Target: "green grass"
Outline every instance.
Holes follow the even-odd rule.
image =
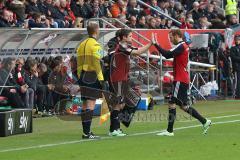
[[[190,160],[197,159],[212,160],[216,159],[221,160],[229,159],[234,160],[238,160],[240,153],[240,122],[219,124],[215,124],[210,128],[209,132],[206,136],[202,135],[202,131],[201,127],[197,127],[177,130],[175,132],[175,137],[160,137],[148,132],[159,131],[165,129],[167,125],[166,117],[167,115],[167,105],[156,106],[154,110],[145,112],[141,111],[137,112],[134,122],[129,129],[122,127],[130,136],[119,138],[110,138],[107,136],[109,124],[107,123],[101,126],[98,124],[99,118],[94,119],[93,128],[94,132],[104,137],[102,140],[94,141],[81,141],[81,134],[82,132],[80,122],[76,121],[62,121],[55,117],[34,119],[33,125],[34,129],[33,133],[29,134],[0,138],[0,160],[51,160],[55,159],[60,160],[69,160],[67,159],[79,160],[98,159],[103,160],[118,159],[123,160],[127,159],[131,160],[138,159],[151,160],[163,159]],[[217,118],[212,118],[213,123],[224,122],[236,120],[240,120],[240,105],[240,101],[210,101],[206,102],[198,102],[195,106],[205,117],[215,117],[239,114],[237,116]],[[200,124],[179,109],[177,111],[178,119],[175,124],[175,128],[197,125]],[[10,149],[20,149],[14,151],[2,152]],[[57,144],[53,146],[45,146],[50,144]],[[136,135],[139,133],[146,133],[141,135]],[[59,144],[65,142],[69,144]],[[33,148],[23,149],[27,147]]]

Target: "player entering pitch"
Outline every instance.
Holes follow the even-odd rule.
[[[188,68],[189,56],[189,48],[187,44],[183,40],[183,36],[182,32],[178,29],[170,30],[169,37],[172,44],[176,45],[173,49],[169,50],[169,51],[162,48],[158,43],[156,37],[156,35],[153,36],[153,39],[155,46],[162,55],[166,58],[173,58],[173,72],[174,80],[173,84],[172,95],[169,101],[169,109],[168,126],[167,130],[161,133],[156,134],[162,136],[174,136],[173,129],[174,122],[176,118],[176,105],[180,106],[181,109],[200,121],[203,125],[203,133],[206,134],[208,129],[209,128],[211,124],[211,120],[209,120],[205,118],[200,114],[199,114],[197,110],[188,105],[188,94],[187,94],[189,87],[190,79],[189,74],[187,68]]]

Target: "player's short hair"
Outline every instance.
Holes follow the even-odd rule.
[[[91,36],[96,33],[99,28],[99,27],[98,23],[94,22],[90,22],[87,27],[87,31],[89,36]]]
[[[176,35],[180,37],[181,38],[183,38],[183,34],[180,29],[173,29],[168,33],[171,34],[174,36],[176,36]]]
[[[123,37],[127,37],[132,31],[131,29],[127,29],[123,28],[123,30],[122,28],[119,34],[120,41],[121,39],[122,41]]]

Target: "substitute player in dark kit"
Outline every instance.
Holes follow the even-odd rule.
[[[181,109],[200,121],[202,123],[203,127],[203,133],[206,134],[208,129],[209,128],[211,124],[211,120],[209,120],[203,117],[198,113],[195,109],[188,105],[188,92],[190,80],[188,69],[189,55],[189,48],[187,44],[183,40],[183,36],[182,32],[178,29],[175,29],[170,31],[169,36],[171,43],[176,46],[170,50],[166,50],[164,49],[157,43],[156,36],[153,37],[155,46],[162,55],[166,58],[173,58],[173,66],[174,80],[173,84],[172,95],[169,101],[169,108],[168,127],[166,131],[157,134],[157,135],[162,136],[174,136],[173,129],[174,122],[176,118],[176,105],[180,106]]]
[[[120,110],[129,105],[134,104],[132,103],[127,103],[130,97],[128,95],[131,91],[128,81],[130,68],[130,55],[136,56],[146,52],[150,47],[153,43],[151,42],[144,46],[140,48],[136,48],[132,47],[132,31],[128,29],[120,29],[122,30],[118,31],[118,36],[119,40],[117,45],[115,48],[115,53],[112,53],[110,73],[110,85],[111,91],[115,96],[116,100],[112,100],[115,102],[111,111],[110,131],[109,135],[112,136],[124,136],[127,134],[124,134],[120,128],[120,122],[119,118]]]

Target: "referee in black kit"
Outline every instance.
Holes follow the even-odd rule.
[[[153,36],[155,46],[162,55],[166,58],[173,58],[173,72],[174,80],[173,84],[172,95],[169,102],[169,108],[168,127],[166,131],[157,134],[157,135],[162,136],[174,136],[173,129],[174,122],[176,118],[176,105],[180,106],[181,109],[195,118],[201,122],[203,126],[203,133],[206,134],[208,129],[209,128],[211,124],[211,120],[209,120],[205,118],[200,114],[199,114],[197,110],[192,107],[188,105],[188,92],[190,80],[188,69],[189,55],[189,48],[187,43],[183,41],[183,35],[180,29],[175,29],[170,31],[169,36],[171,43],[176,46],[175,47],[169,51],[164,49],[158,44],[155,36]]]
[[[90,22],[87,27],[87,30],[89,37],[80,44],[77,50],[77,57],[78,69],[77,67],[78,72],[80,89],[81,94],[81,98],[83,102],[81,117],[82,121],[83,133],[82,138],[85,139],[97,139],[101,137],[94,135],[91,131],[91,125],[94,107],[95,107],[96,99],[101,98],[102,98],[102,94],[101,89],[106,89],[107,84],[104,80],[103,73],[101,65],[101,59],[103,56],[103,52],[102,48],[98,42],[97,43],[97,39],[99,36],[99,26],[98,24],[94,22]]]

